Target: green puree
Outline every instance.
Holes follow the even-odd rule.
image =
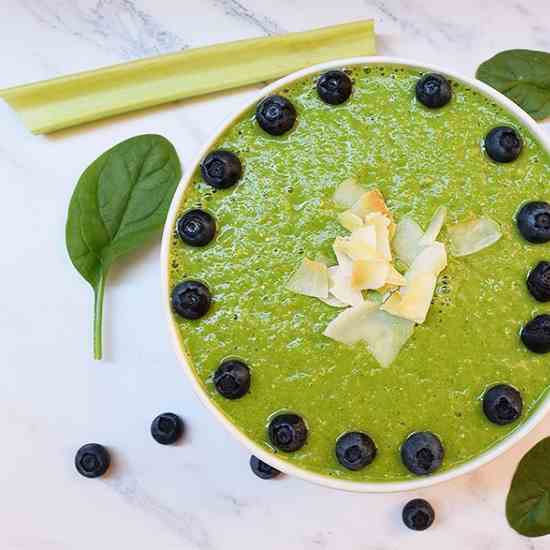
[[[275,411],[291,410],[304,416],[309,428],[309,441],[298,453],[277,455],[293,464],[328,476],[365,481],[394,481],[413,477],[400,462],[399,445],[413,431],[429,430],[439,435],[446,449],[443,471],[475,457],[518,428],[519,423],[498,427],[483,416],[480,398],[489,385],[509,382],[521,391],[524,402],[523,422],[533,412],[550,383],[549,359],[527,351],[517,337],[523,323],[550,307],[536,302],[526,291],[525,279],[529,269],[548,254],[547,245],[530,245],[517,234],[514,213],[525,200],[544,199],[550,176],[550,158],[543,148],[515,118],[480,94],[454,81],[452,103],[439,110],[428,110],[416,101],[413,88],[421,73],[403,67],[353,68],[354,92],[345,104],[335,107],[321,103],[314,88],[315,76],[306,78],[279,92],[292,100],[299,113],[295,129],[282,137],[271,137],[257,126],[251,109],[223,135],[216,145],[237,153],[244,164],[244,177],[234,188],[216,192],[204,183],[197,171],[179,210],[200,206],[215,214],[219,229],[218,237],[205,249],[188,247],[174,237],[171,249],[171,286],[186,278],[196,278],[209,284],[215,301],[207,317],[195,322],[177,318],[182,343],[196,374],[213,401],[242,432],[267,449],[266,424]],[[357,176],[365,189],[379,187],[397,221],[407,213],[425,227],[437,206],[449,207],[448,224],[484,214],[498,222],[504,235],[497,244],[466,258],[450,258],[425,324],[419,325],[391,367],[380,368],[363,344],[348,347],[322,336],[323,329],[340,311],[313,298],[297,295],[285,289],[286,281],[305,256],[334,258],[331,247],[336,235],[348,233],[336,223],[336,210],[331,197],[337,185],[350,176]],[[356,473],[340,467],[333,454],[337,436],[352,429],[368,432],[378,446],[378,456],[371,465]],[[239,400],[229,401],[217,395],[210,378],[217,365],[226,357],[240,357],[252,368],[251,392]],[[505,124],[518,128],[525,143],[518,161],[498,165],[487,158],[482,149],[483,138],[492,127]],[[445,229],[440,238],[448,245]]]

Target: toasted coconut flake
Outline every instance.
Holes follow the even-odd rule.
[[[373,299],[372,293],[376,292],[380,297],[380,304],[386,301],[390,295],[399,289],[398,286],[386,283],[384,286],[370,293],[369,294],[369,299]]]
[[[448,228],[448,232],[451,243],[451,255],[460,257],[473,254],[495,243],[501,238],[502,234],[497,223],[489,218],[481,217],[472,220],[454,225]]]
[[[341,207],[348,208],[352,207],[365,193],[365,190],[360,186],[355,178],[348,178],[341,183],[334,192],[333,199],[336,204]]]
[[[392,218],[391,214],[386,205],[382,194],[378,189],[374,189],[363,194],[351,208],[352,212],[363,218],[369,214],[376,213],[381,213],[391,220]]]
[[[433,244],[436,240],[440,232],[446,218],[447,212],[447,208],[443,206],[438,208],[437,208],[428,227],[420,240],[420,245],[425,246]]]
[[[382,367],[387,367],[393,362],[414,331],[415,322],[393,316],[386,312],[379,309],[371,312],[366,318],[362,324],[362,339],[366,342],[370,352]]]
[[[334,247],[335,251],[342,252],[354,260],[363,259],[374,259],[377,255],[377,240],[375,227],[371,225],[354,230],[349,237],[337,237],[334,243]]]
[[[433,244],[422,249],[420,253],[416,257],[404,277],[409,281],[416,273],[430,273],[437,277],[447,265],[447,256],[446,249],[443,243],[439,242],[434,242]]]
[[[332,307],[339,308],[348,308],[349,304],[343,302],[337,298],[329,291],[329,294],[327,298],[320,298],[321,301],[328,305]]]
[[[382,306],[381,309],[392,315],[415,322],[420,324],[424,322],[431,304],[436,284],[437,277],[430,273],[417,273],[401,290],[392,294]]]
[[[387,215],[380,213],[376,212],[374,213],[368,214],[364,217],[365,225],[372,225],[376,226],[378,225],[388,228],[391,223],[390,219]]]
[[[362,340],[367,344],[369,350],[376,360],[384,367],[391,364],[403,346],[410,337],[414,328],[414,323],[391,315],[379,309],[377,302],[366,301],[358,306],[347,309],[338,315],[326,328],[324,335],[339,342],[350,345],[354,344]]]
[[[394,286],[403,286],[406,284],[406,280],[404,276],[396,270],[393,265],[389,264],[389,268],[388,273],[386,280],[387,285]]]
[[[378,259],[374,260],[355,260],[352,265],[351,284],[353,288],[363,290],[375,290],[380,288],[386,283],[390,269],[390,264],[385,260]]]
[[[362,325],[365,320],[371,313],[379,308],[378,304],[370,301],[366,301],[354,307],[348,308],[342,312],[328,324],[323,334],[328,337],[334,340],[342,343],[351,345],[359,341],[363,336],[363,332]]]
[[[328,298],[329,279],[327,266],[324,263],[313,261],[305,257],[301,264],[289,280],[287,284],[286,288],[298,294],[320,298]]]
[[[413,220],[409,217],[404,217],[397,225],[395,234],[392,243],[395,254],[398,259],[408,266],[410,266],[422,247],[420,243],[424,233],[420,226]]]
[[[353,260],[342,250],[337,247],[335,241],[333,248],[335,255],[337,259],[337,266],[329,267],[329,282],[330,280],[331,272],[335,272],[336,268],[340,267],[342,269],[348,274],[351,274],[352,264]]]
[[[447,266],[447,256],[445,247],[441,242],[436,242],[421,251],[414,260],[411,266],[405,275],[406,285],[401,287],[399,291],[393,293],[383,305],[381,309],[391,314],[420,324],[424,322],[430,307],[434,292],[438,275]]]
[[[366,193],[355,203],[351,209],[352,212],[362,218],[365,218],[372,214],[380,214],[386,217],[389,221],[388,230],[390,241],[394,236],[396,227],[391,214],[385,203],[382,193],[377,188]]]
[[[390,242],[390,237],[389,228],[391,224],[391,220],[385,215],[377,213],[365,215],[365,225],[367,226],[371,225],[375,227],[376,235],[376,247],[378,256],[391,262],[392,256]]]
[[[338,221],[343,227],[351,232],[364,226],[363,220],[358,216],[349,210],[348,210],[338,215]]]
[[[347,305],[354,306],[361,304],[363,301],[363,295],[359,289],[354,289],[351,284],[351,263],[342,265],[334,266],[328,269],[329,283],[329,290],[330,294],[339,301]]]

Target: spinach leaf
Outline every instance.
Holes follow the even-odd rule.
[[[476,77],[501,92],[521,107],[535,119],[540,120],[550,116],[550,53],[539,51],[518,49],[505,51],[498,54],[481,64],[477,70]]]
[[[520,534],[530,537],[537,537],[550,534],[550,436],[535,445],[521,460],[513,478],[506,504],[506,513],[509,524]]]
[[[94,320],[94,358],[102,359],[102,340],[101,336],[103,296],[108,271],[117,258],[139,247],[164,224],[171,200],[181,176],[180,162],[173,145],[160,135],[140,135],[120,143],[104,153],[85,170],[78,181],[70,202],[66,227],[66,245],[72,263],[82,276],[93,288],[95,297]]]

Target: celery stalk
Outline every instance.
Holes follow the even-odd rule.
[[[373,20],[364,20],[309,31],[219,44],[141,60],[1,90],[0,95],[21,117],[28,129],[37,134],[50,132],[119,114],[177,100],[275,79],[304,67],[331,60],[376,53]]]

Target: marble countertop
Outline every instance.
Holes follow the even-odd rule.
[[[365,495],[336,492],[287,477],[273,482],[260,481],[248,471],[248,453],[221,427],[196,399],[175,358],[159,296],[159,247],[157,242],[113,270],[106,293],[104,337],[106,361],[95,364],[91,358],[92,293],[71,267],[64,248],[64,224],[69,197],[82,168],[109,146],[136,133],[157,132],[166,135],[176,146],[185,166],[224,118],[255,92],[251,89],[166,106],[45,137],[29,135],[6,105],[1,104],[0,172],[2,176],[2,297],[0,311],[2,360],[0,394],[3,448],[0,458],[0,547],[4,550],[83,550],[119,548],[170,550],[282,549],[417,550],[541,550],[549,547],[550,539],[522,539],[505,524],[504,500],[511,475],[521,455],[541,437],[550,434],[550,418],[504,456],[475,473],[415,494]],[[547,0],[463,0],[455,3],[430,0],[186,0],[5,0],[0,3],[0,49],[3,53],[0,88],[191,46],[333,24],[369,16],[376,20],[380,54],[412,58],[473,74],[479,63],[500,50],[516,47],[550,50],[550,6]],[[103,480],[85,480],[73,470],[74,450],[89,440],[109,445],[115,459],[111,474]],[[188,424],[185,442],[173,448],[154,444],[149,434],[150,419],[163,410],[179,413]],[[426,533],[414,533],[401,526],[400,507],[414,495],[428,498],[437,510],[437,523]]]

